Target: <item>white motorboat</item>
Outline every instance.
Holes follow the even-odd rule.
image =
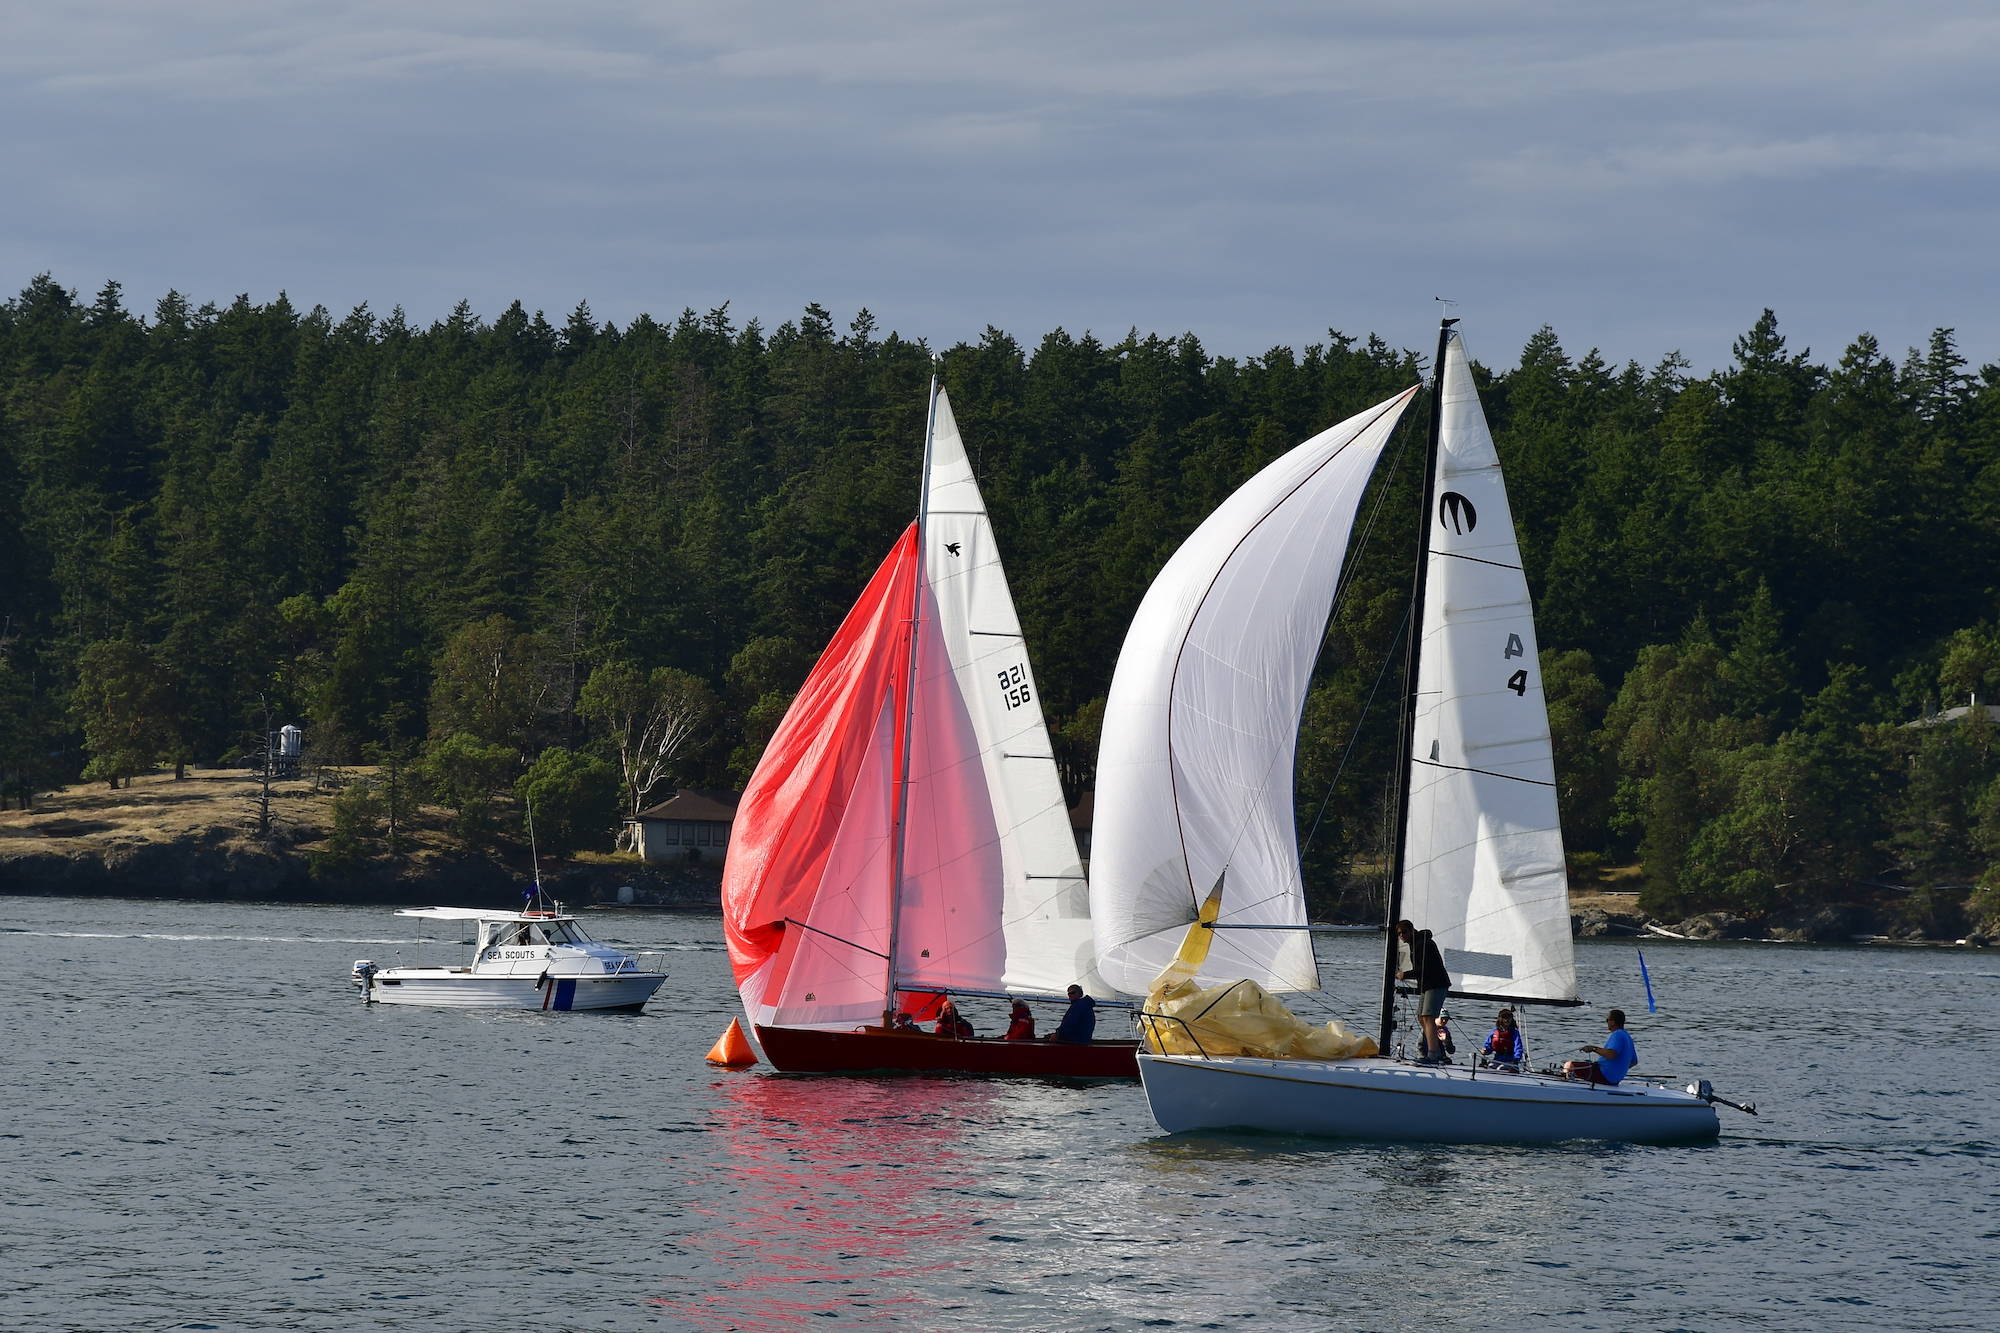
[[[1154,1117],[1169,1131],[1238,1128],[1387,1140],[1529,1142],[1582,1138],[1651,1142],[1713,1138],[1719,1131],[1712,1090],[1702,1081],[1680,1090],[1628,1078],[1617,1085],[1393,1059],[1397,993],[1396,921],[1406,916],[1434,935],[1460,998],[1575,1007],[1578,1000],[1553,759],[1530,600],[1501,472],[1461,341],[1448,319],[1440,331],[1405,686],[1398,834],[1390,875],[1379,1039],[1303,1024],[1267,994],[1318,990],[1294,829],[1293,771],[1298,724],[1363,494],[1415,387],[1308,440],[1251,479],[1204,522],[1164,567],[1133,618],[1108,697],[1099,756],[1091,904],[1101,975],[1123,992],[1147,995],[1139,1069]]]
[[[400,910],[396,915],[426,920],[477,924],[470,961],[464,966],[378,966],[371,960],[356,960],[350,974],[367,1002],[449,1007],[555,1011],[640,1009],[666,979],[663,971],[645,966],[639,957],[592,939],[578,919],[557,907],[553,912],[437,907]]]

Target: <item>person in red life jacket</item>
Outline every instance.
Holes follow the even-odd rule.
[[[1035,1025],[1033,1015],[1025,1001],[1018,999],[1013,1001],[1010,1013],[1010,1022],[1003,1039],[1009,1041],[1033,1040],[1035,1036]]]
[[[1497,1016],[1495,1026],[1482,1049],[1492,1067],[1518,1073],[1521,1065],[1526,1060],[1525,1044],[1511,1009],[1502,1009]]]
[[[947,998],[943,1001],[935,1028],[936,1035],[960,1038],[969,1038],[975,1036],[975,1030],[972,1024],[960,1016],[953,1001]]]

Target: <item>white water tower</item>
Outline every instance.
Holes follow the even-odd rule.
[[[303,731],[295,725],[288,724],[278,729],[275,772],[278,776],[296,777],[299,772],[302,753]]]

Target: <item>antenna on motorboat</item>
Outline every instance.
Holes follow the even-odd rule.
[[[526,819],[531,845],[531,874],[532,888],[527,892],[529,910],[548,911],[539,871],[539,859],[537,842],[533,822],[532,801],[526,805]]]

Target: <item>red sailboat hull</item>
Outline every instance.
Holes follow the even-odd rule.
[[[1096,1041],[1086,1045],[1035,1041],[1006,1041],[995,1038],[960,1039],[871,1028],[847,1032],[759,1026],[754,1030],[766,1059],[778,1071],[796,1073],[933,1073],[1028,1077],[1137,1079],[1137,1041]]]

